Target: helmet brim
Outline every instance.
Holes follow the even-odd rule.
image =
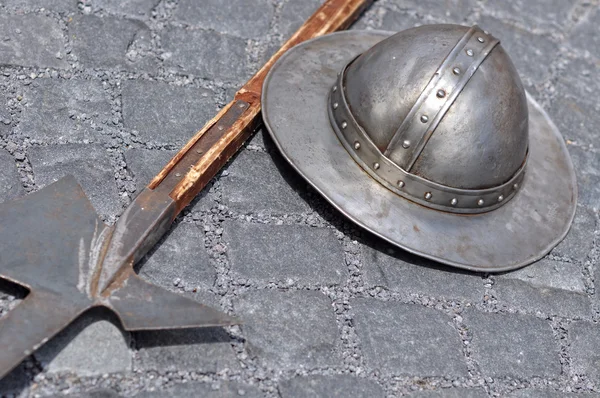
[[[263,118],[268,131],[284,157],[323,197],[348,218],[360,226],[383,239],[407,251],[454,267],[483,272],[499,272],[519,268],[542,258],[566,236],[575,214],[577,199],[576,179],[574,169],[561,134],[541,107],[528,94],[529,122],[529,157],[523,186],[509,202],[497,209],[479,215],[459,215],[431,209],[401,197],[381,185],[367,174],[351,157],[338,139],[330,123],[327,105],[328,93],[336,79],[336,75],[348,61],[394,33],[379,31],[346,31],[323,36],[303,43],[290,50],[276,62],[265,80],[262,96]]]

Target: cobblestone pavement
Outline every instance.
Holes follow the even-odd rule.
[[[179,219],[171,233],[138,270],[142,276],[158,285],[209,304],[242,318],[244,326],[219,329],[123,334],[115,317],[101,310],[89,313],[43,347],[0,383],[0,395],[98,397],[138,396],[225,397],[401,396],[418,397],[600,397],[600,300],[595,288],[600,284],[599,245],[600,171],[600,78],[600,8],[597,0],[378,0],[353,28],[399,30],[422,24],[444,22],[477,23],[500,38],[519,69],[527,89],[547,109],[563,133],[578,173],[580,197],[575,223],[567,239],[540,262],[518,271],[497,276],[459,272],[398,251],[354,227],[295,175],[274,148],[270,139],[261,130]],[[12,199],[45,186],[70,172],[75,175],[105,220],[110,223],[187,139],[233,97],[235,91],[315,9],[320,0],[0,0],[0,201]],[[0,285],[0,316],[17,305],[24,292],[6,284]]]

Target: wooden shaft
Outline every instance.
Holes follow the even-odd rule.
[[[263,82],[271,67],[284,52],[301,42],[347,28],[373,0],[327,0],[235,95],[234,100],[227,105],[190,140],[157,175],[149,184],[147,188],[167,190],[170,196],[177,204],[177,215],[194,198],[237,151],[258,126],[261,121],[261,105],[260,101]]]

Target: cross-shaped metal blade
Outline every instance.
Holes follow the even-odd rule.
[[[164,210],[147,198],[157,198],[154,192],[150,195],[141,194],[127,210],[115,226],[109,228],[98,217],[90,202],[73,177],[67,177],[20,200],[0,205],[0,277],[26,287],[30,292],[20,304],[0,320],[0,379],[24,359],[85,311],[95,306],[104,306],[115,312],[126,330],[141,330],[175,328],[224,326],[237,323],[234,318],[189,299],[145,282],[134,273],[132,265],[144,251],[131,252],[132,248],[128,246],[128,228],[139,227],[140,213],[145,220],[150,215]],[[130,235],[138,240],[136,249],[145,241],[154,243],[158,237],[140,236],[139,229]]]

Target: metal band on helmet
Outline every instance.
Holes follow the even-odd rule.
[[[518,190],[523,179],[527,156],[521,166],[509,180],[498,186],[485,189],[461,189],[439,184],[409,172],[441,120],[467,83],[499,41],[474,26],[464,35],[450,52],[427,85],[383,152],[376,146],[354,117],[346,100],[344,86],[346,70],[353,60],[344,67],[329,95],[329,117],[336,133],[345,148],[359,165],[381,184],[401,196],[425,206],[454,213],[471,214],[486,212],[498,208],[512,198]]]

